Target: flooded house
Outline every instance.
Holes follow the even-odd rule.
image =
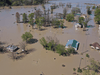
[[[10,45],[6,47],[7,50],[13,52],[18,48],[18,47],[14,45]]]
[[[90,46],[93,50],[94,49],[100,50],[100,46],[99,43],[95,42],[96,43],[90,44]]]
[[[68,42],[66,44],[65,48],[69,48],[72,47],[76,50],[78,50],[79,44],[79,42],[73,39],[72,40],[68,40]]]

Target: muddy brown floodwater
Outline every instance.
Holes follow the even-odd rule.
[[[35,11],[34,8],[34,6],[23,6],[19,7],[13,7],[13,9],[6,9],[0,10],[0,41],[5,42],[6,42],[5,46],[9,45],[10,44],[18,45],[22,40],[21,35],[26,32],[31,30],[31,34],[32,33],[34,38],[38,40],[38,42],[32,44],[28,44],[27,49],[34,49],[36,50],[26,56],[20,60],[16,61],[14,61],[8,57],[8,53],[4,54],[0,54],[0,75],[40,75],[43,71],[44,75],[72,75],[73,73],[73,68],[76,68],[76,70],[79,66],[80,61],[81,57],[83,57],[83,59],[80,67],[82,68],[89,64],[88,59],[85,55],[88,53],[90,56],[90,58],[96,58],[94,59],[100,61],[100,54],[98,51],[94,50],[93,50],[89,47],[89,43],[90,44],[94,42],[98,42],[100,45],[100,41],[99,36],[100,36],[98,32],[98,25],[95,24],[93,20],[93,15],[91,15],[92,20],[89,23],[89,24],[95,26],[91,28],[88,28],[88,31],[83,31],[83,29],[80,29],[76,30],[74,25],[76,24],[73,22],[70,23],[70,22],[65,21],[65,23],[64,25],[68,28],[62,29],[60,28],[56,29],[52,28],[54,27],[42,27],[46,29],[42,31],[40,31],[37,29],[32,29],[32,27],[29,27],[29,24],[24,24],[22,23],[18,24],[16,23],[15,14],[16,12],[23,13],[25,13],[24,12],[28,14]],[[65,45],[69,39],[74,39],[80,42],[79,48],[78,50],[78,54],[69,56],[67,57],[59,56],[58,54],[51,51],[48,51],[43,48],[39,42],[39,39],[43,37],[46,37],[49,36],[55,37],[60,41],[58,42],[64,45]],[[57,12],[63,12],[62,7],[61,7],[54,10],[55,14]],[[40,5],[36,7],[39,8],[41,8],[42,9]],[[62,67],[62,64],[66,65],[64,66],[66,67]],[[84,53],[82,56],[81,54],[83,51]],[[55,60],[53,59],[56,58]],[[84,51],[88,51],[86,52]],[[82,75],[81,73],[80,75]],[[100,75],[99,73],[98,75]],[[31,12],[28,12],[29,11]],[[13,14],[15,15],[12,15]]]

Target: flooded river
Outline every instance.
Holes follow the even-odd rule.
[[[62,29],[60,28],[56,29],[52,28],[54,27],[43,27],[46,29],[42,31],[40,31],[37,29],[32,29],[32,27],[29,27],[29,24],[18,23],[17,25],[15,16],[16,12],[29,14],[35,11],[34,8],[35,7],[40,8],[43,12],[43,8],[40,5],[36,6],[29,6],[13,7],[13,9],[4,8],[6,9],[0,9],[0,41],[5,42],[6,42],[6,45],[12,44],[17,45],[22,41],[22,39],[21,37],[23,33],[28,32],[31,30],[32,35],[33,33],[33,38],[37,39],[38,41],[37,43],[31,44],[27,46],[27,49],[34,48],[35,50],[35,51],[31,53],[22,59],[23,60],[14,61],[8,57],[8,53],[6,54],[0,54],[0,74],[3,75],[40,75],[41,71],[42,73],[43,71],[44,75],[72,75],[73,73],[73,68],[76,68],[76,70],[79,66],[80,61],[81,57],[83,57],[82,63],[81,64],[81,68],[85,67],[88,63],[86,56],[85,57],[86,53],[88,53],[89,54],[91,58],[95,58],[95,60],[99,60],[100,62],[100,54],[98,51],[90,49],[89,44],[90,44],[94,42],[98,42],[100,45],[100,41],[99,37],[100,37],[98,30],[98,25],[94,23],[94,16],[93,14],[89,16],[93,19],[88,23],[88,25],[92,25],[93,27],[88,28],[88,31],[83,31],[83,29],[80,29],[76,30],[75,27],[75,22],[71,22],[63,21],[65,22],[64,25],[68,28]],[[39,39],[43,37],[46,37],[49,36],[55,37],[60,41],[58,42],[64,45],[65,45],[69,39],[74,39],[81,43],[80,44],[78,52],[79,54],[76,55],[72,55],[68,57],[59,56],[58,54],[51,51],[49,51],[45,50],[41,45],[40,46]],[[76,5],[77,2],[81,3],[79,7],[83,9],[81,10],[85,15],[86,11],[86,5],[83,4],[85,1],[90,2],[90,1],[96,3],[95,0],[85,0],[81,2],[81,0],[70,0],[65,1],[62,1],[62,3],[68,4],[65,2],[72,2],[73,6],[72,7],[76,6]],[[55,8],[53,18],[55,14],[56,13],[62,13],[64,7],[60,7],[56,9]],[[50,1],[50,3],[55,3],[59,4],[60,1],[54,1]],[[52,4],[45,4],[47,10],[50,6]],[[81,53],[87,51],[88,49],[88,52],[84,53],[85,54],[81,55]],[[62,64],[64,64],[67,66],[63,67],[62,68]],[[70,12],[71,9],[67,10]],[[22,20],[22,16],[20,19]],[[53,59],[56,58],[56,60]],[[81,75],[83,74],[78,74]],[[31,12],[28,12],[29,11]],[[12,15],[13,14],[15,15]]]

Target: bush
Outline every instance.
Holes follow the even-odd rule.
[[[89,58],[89,55],[87,53],[86,56],[87,57]]]
[[[74,15],[73,14],[69,14],[66,16],[66,20],[70,22],[74,20]]]
[[[87,11],[88,16],[89,15],[93,12],[89,9]]]
[[[78,68],[77,72],[82,73],[82,69]]]
[[[95,6],[93,6],[92,9],[95,9]]]
[[[76,71],[75,67],[74,69],[73,67],[73,71]]]

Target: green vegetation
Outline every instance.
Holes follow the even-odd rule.
[[[44,24],[44,17],[39,17],[36,19],[36,23],[40,31],[42,25]]]
[[[77,72],[82,73],[82,69],[78,68]]]
[[[29,24],[32,25],[33,28],[34,24],[34,18],[33,20],[34,16],[34,13],[30,13],[32,14],[29,14],[28,18],[29,16]]]
[[[56,40],[53,40],[53,39],[48,42],[43,36],[40,40],[40,43],[46,50],[50,50],[55,52],[59,54],[60,55],[67,56],[71,54],[76,53],[74,49],[75,48],[70,48],[67,50],[66,50],[64,45],[58,44],[54,41]]]
[[[84,21],[84,17],[79,17],[79,23],[82,25]]]
[[[74,20],[74,15],[73,14],[69,14],[67,15],[66,16],[66,20],[70,22]]]
[[[89,69],[85,70],[84,68],[83,72],[83,75],[90,75],[90,70]]]
[[[73,67],[73,71],[76,71],[75,67],[74,69]]]
[[[52,25],[56,28],[58,28],[60,25],[60,21],[57,19],[53,19],[52,21]]]
[[[24,32],[26,33],[21,36],[23,40],[24,41],[29,42],[27,41],[31,41],[29,40],[33,38],[33,35],[29,32]]]
[[[94,18],[97,23],[99,24],[100,22],[100,8],[97,8],[95,11],[95,18]]]
[[[95,9],[95,6],[93,6],[92,9]]]
[[[26,23],[27,21],[27,14],[25,12],[23,15],[23,22]]]
[[[0,6],[6,6],[8,5],[13,6],[17,6],[28,5],[32,5],[35,4],[33,5],[41,4],[45,3],[45,0],[0,0]]]
[[[81,12],[80,8],[77,7],[73,7],[71,11],[72,13],[72,14],[76,15],[77,13],[81,13]]]
[[[90,59],[90,64],[92,65],[88,65],[88,68],[91,70],[96,71],[94,72],[98,71],[98,70],[100,66],[99,62],[97,62],[93,59]]]
[[[87,53],[86,56],[87,57],[89,58],[89,55]]]

